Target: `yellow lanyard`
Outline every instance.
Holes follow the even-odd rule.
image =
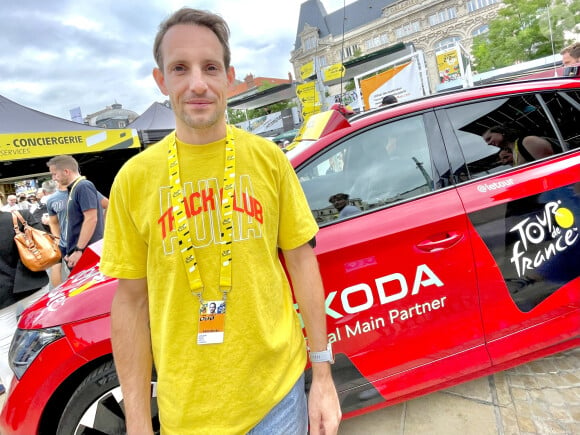
[[[69,192],[68,193],[67,203],[66,212],[66,220],[68,223],[68,205],[71,201],[72,199],[72,195],[75,188],[79,182],[86,179],[86,177],[84,176],[80,176],[74,181]]]
[[[205,304],[202,296],[204,287],[196,259],[189,228],[189,224],[184,203],[184,197],[181,183],[176,140],[169,144],[168,162],[171,203],[180,250],[184,263],[191,291],[199,300],[201,305]],[[226,137],[223,188],[221,193],[220,222],[221,241],[220,266],[220,274],[219,285],[225,302],[226,297],[232,286],[232,253],[231,249],[233,236],[233,204],[235,189],[235,149],[232,128],[228,124]]]

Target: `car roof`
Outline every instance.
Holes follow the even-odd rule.
[[[523,92],[545,91],[560,88],[569,88],[580,87],[580,77],[553,77],[548,78],[503,82],[478,86],[457,90],[446,91],[415,99],[369,110],[350,117],[348,121],[353,125],[364,119],[383,113],[391,113],[395,116],[406,113],[410,113],[432,108],[483,98],[500,96]]]
[[[549,91],[551,90],[580,88],[580,77],[558,77],[556,78],[511,81],[472,87],[463,89],[439,93],[424,97],[370,110],[363,113],[352,116],[348,118],[349,127],[339,129],[328,134],[313,142],[301,144],[286,154],[295,168],[328,144],[349,133],[385,120],[409,114],[418,113],[430,109],[489,98],[507,96],[520,93]]]

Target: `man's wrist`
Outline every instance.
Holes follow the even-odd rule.
[[[83,253],[86,248],[82,248],[77,245],[73,250],[73,254],[75,252],[79,252]]]
[[[332,345],[328,341],[326,350],[314,352],[309,349],[309,355],[311,363],[316,363],[327,362],[333,365],[334,361],[334,357],[332,349]]]

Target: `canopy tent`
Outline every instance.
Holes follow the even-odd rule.
[[[109,150],[132,148],[139,148],[140,146],[136,132],[130,129],[104,129],[77,123],[42,113],[18,104],[0,95],[0,161],[27,159],[41,157],[49,157],[61,154],[72,154],[91,153]]]
[[[9,183],[17,179],[47,174],[48,170],[46,163],[52,156],[64,154],[75,155],[84,175],[90,178],[104,193],[108,192],[112,178],[124,161],[140,150],[140,143],[136,131],[132,129],[105,129],[89,126],[49,115],[18,104],[0,95],[0,182]],[[113,151],[106,153],[101,151]]]
[[[127,126],[138,131],[141,141],[144,146],[158,142],[160,140],[175,129],[175,118],[172,110],[164,104],[155,101],[144,113]]]

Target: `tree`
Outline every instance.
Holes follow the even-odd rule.
[[[503,0],[504,6],[498,10],[498,17],[489,22],[489,31],[474,38],[472,49],[472,53],[477,70],[481,72],[547,56],[553,53],[557,53],[565,46],[572,42],[567,33],[578,29],[580,21],[580,0]]]

